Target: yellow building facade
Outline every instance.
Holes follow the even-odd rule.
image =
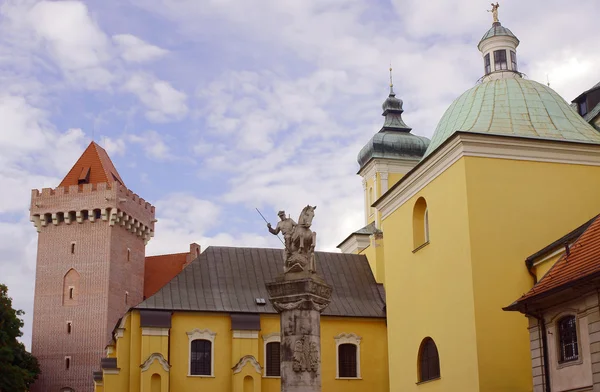
[[[107,348],[107,356],[94,376],[97,392],[159,392],[196,390],[244,392],[280,391],[279,363],[280,317],[266,300],[265,281],[271,281],[280,271],[283,256],[281,250],[253,248],[221,248],[209,247],[181,273],[161,290],[127,313],[113,332],[113,340]],[[323,390],[368,391],[388,391],[387,339],[383,291],[372,275],[365,256],[316,252],[317,267],[334,290],[332,302],[321,317],[321,374]],[[207,368],[195,373],[196,353],[193,342],[201,342],[209,348],[200,354]],[[353,346],[354,355],[350,374],[343,374],[346,367],[340,346]],[[276,351],[269,350],[269,344],[276,344]]]

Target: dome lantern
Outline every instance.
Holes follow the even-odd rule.
[[[492,26],[484,35],[479,42],[478,47],[482,54],[484,62],[484,75],[482,79],[483,82],[501,79],[513,79],[522,77],[518,70],[517,53],[516,49],[520,42],[516,36],[507,28],[502,26],[498,18],[498,12],[499,4],[496,3],[489,12],[493,12],[494,20]]]

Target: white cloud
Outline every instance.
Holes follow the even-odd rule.
[[[125,154],[126,146],[124,138],[115,138],[115,139],[108,137],[103,137],[101,140],[102,145],[109,155],[110,156],[115,156],[117,155],[122,156]]]
[[[130,77],[124,86],[124,90],[136,95],[147,108],[146,115],[149,121],[158,122],[166,122],[174,120],[180,120],[187,114],[188,110],[186,102],[187,97],[186,94],[177,90],[166,81],[160,80],[149,74],[141,73],[136,73]]]
[[[168,51],[159,47],[152,45],[133,35],[129,34],[119,34],[112,37],[119,47],[121,51],[121,56],[125,61],[135,63],[141,63],[155,60],[167,54]]]
[[[161,161],[172,159],[175,157],[170,153],[170,149],[157,132],[152,130],[138,135],[130,135],[129,139],[132,143],[141,144],[146,155],[149,159]]]
[[[85,4],[77,1],[42,1],[33,5],[28,14],[28,19],[30,26],[42,42],[48,49],[52,58],[65,74],[76,82],[83,82],[89,88],[105,88],[113,81],[113,74],[106,68],[106,64],[110,59],[110,49],[107,37],[92,19]]]

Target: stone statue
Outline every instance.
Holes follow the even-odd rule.
[[[293,231],[297,224],[293,219],[286,217],[285,211],[278,211],[278,215],[280,220],[274,230],[269,222],[267,225],[268,229],[271,234],[276,235],[282,232],[284,237],[286,252],[286,258],[288,258],[290,254],[291,248],[291,240]]]
[[[488,12],[492,12],[493,18],[493,22],[495,23],[499,23],[498,14],[499,3],[497,2],[496,4],[492,3],[491,2],[492,9],[490,10],[488,10]]]
[[[310,230],[316,207],[308,205],[302,210],[297,224],[291,218],[287,218],[284,211],[279,211],[278,215],[281,219],[274,230],[270,223],[266,223],[270,233],[276,235],[280,232],[283,233],[285,241],[285,255],[284,272],[298,272],[305,271],[316,272],[314,256],[314,251],[316,243],[316,233]]]

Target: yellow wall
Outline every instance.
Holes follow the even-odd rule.
[[[383,221],[384,232],[386,273],[385,280],[387,304],[390,375],[390,391],[398,392],[423,390],[432,391],[478,391],[477,350],[474,339],[476,330],[473,293],[468,216],[464,163],[461,159]],[[417,357],[420,344],[425,337],[431,337],[437,345],[441,363],[441,379],[417,386]],[[430,243],[414,253],[412,220],[414,203],[422,195],[428,203]]]
[[[542,260],[538,261],[534,263],[533,271],[536,276],[537,281],[541,280],[543,277],[558,260],[564,255],[564,251],[557,254],[542,261]]]
[[[501,308],[511,303],[532,286],[532,279],[524,265],[525,258],[584,223],[598,213],[600,202],[597,197],[600,192],[600,168],[588,166],[468,157],[466,161],[469,215],[473,269],[479,363],[481,390],[498,391],[526,391],[531,389],[529,338],[526,332],[527,320],[516,312],[503,312]]]
[[[596,215],[600,206],[600,168],[585,166],[469,157],[461,158],[383,221],[385,247],[386,287],[391,391],[406,391],[424,389],[435,391],[532,391],[531,362],[526,320],[521,314],[505,312],[501,310],[531,288],[533,281],[524,264],[527,257]],[[417,357],[419,344],[427,335],[433,338],[439,350],[441,366],[441,379],[417,386]],[[413,254],[412,213],[415,202],[423,195],[428,205],[430,243]],[[537,274],[545,273],[554,261],[550,260],[538,267]]]
[[[151,390],[152,375],[156,373],[161,376],[162,392],[172,391],[203,390],[219,392],[243,391],[245,387],[252,385],[255,392],[280,392],[280,378],[268,378],[259,373],[248,363],[243,367],[241,372],[234,375],[232,369],[244,355],[253,355],[263,367],[265,365],[263,336],[279,331],[279,315],[261,315],[261,328],[256,339],[234,339],[229,314],[193,312],[177,312],[173,314],[170,336],[143,336],[139,323],[139,312],[134,310],[127,318],[125,333],[116,342],[117,363],[121,369],[119,374],[104,374],[104,389],[113,392],[145,392]],[[324,391],[362,392],[367,391],[383,392],[388,390],[388,380],[386,324],[384,319],[324,317],[321,325],[322,373],[322,383]],[[187,333],[197,328],[201,330],[207,329],[216,333],[214,351],[214,377],[188,376],[189,352],[189,339]],[[343,333],[354,333],[362,338],[360,347],[361,357],[361,379],[353,380],[336,380],[336,349],[334,337]],[[167,374],[156,359],[147,371],[142,372],[140,367],[152,352],[160,352],[167,360],[170,352],[170,372]],[[100,387],[96,387],[96,392],[101,392]]]

